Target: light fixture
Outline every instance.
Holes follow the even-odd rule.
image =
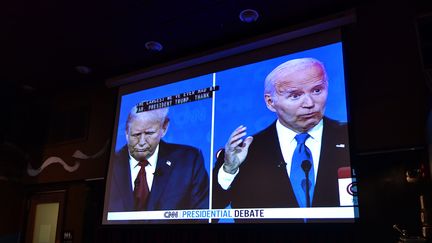
[[[252,9],[245,9],[240,12],[239,17],[241,21],[247,23],[251,23],[257,21],[259,15],[257,11]]]
[[[145,45],[146,49],[150,51],[154,51],[158,52],[162,50],[163,48],[162,44],[158,43],[160,42],[153,41],[149,41],[145,43]]]
[[[89,74],[93,71],[92,70],[90,67],[82,65],[77,65],[79,66],[75,66],[75,70],[79,73],[82,74]]]
[[[27,93],[31,93],[35,91],[35,88],[32,86],[28,84],[21,84],[20,87],[23,91]]]

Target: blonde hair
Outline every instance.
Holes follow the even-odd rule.
[[[135,105],[131,110],[126,121],[126,131],[128,134],[129,130],[129,125],[133,120],[143,116],[148,117],[154,120],[158,120],[162,123],[166,121],[168,118],[168,114],[169,108],[167,107],[153,110],[147,111],[138,112],[138,105]]]

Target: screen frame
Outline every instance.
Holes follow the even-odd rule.
[[[174,64],[163,65],[160,67],[153,67],[146,71],[128,75],[123,77],[117,77],[107,81],[108,86],[114,86],[123,85],[119,88],[118,97],[137,91],[139,89],[148,89],[178,82],[194,77],[244,65],[257,62],[263,60],[329,44],[342,40],[340,27],[353,22],[355,16],[351,13],[339,18],[334,19],[315,25],[266,38],[233,48],[228,48],[210,55],[204,55],[200,57],[189,59],[185,61],[178,61]],[[115,152],[119,117],[118,117],[121,99],[118,99],[117,105],[116,118],[114,126],[111,154]],[[106,208],[106,203],[104,203],[102,225],[121,225],[114,223],[107,223],[105,216]],[[346,82],[345,86],[347,109],[347,117],[349,121],[348,82]],[[321,40],[320,44],[315,43],[317,38]],[[230,59],[229,65],[223,60]],[[285,47],[283,54],[279,51]],[[107,179],[109,176],[109,169],[107,169]],[[266,54],[261,54],[264,49]],[[356,222],[359,218],[352,219]],[[257,53],[261,53],[258,58]],[[136,222],[138,225],[143,223]],[[351,158],[351,166],[353,161]],[[345,72],[345,79],[347,75]]]

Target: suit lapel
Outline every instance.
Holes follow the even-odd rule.
[[[346,159],[342,154],[346,153],[347,148],[346,147],[345,140],[341,135],[339,130],[336,126],[336,124],[329,124],[333,121],[324,118],[324,124],[320,159],[315,191],[312,206],[332,206],[339,205],[338,196],[337,172],[340,162],[337,161]]]
[[[129,154],[128,152],[127,147],[122,149],[119,155],[120,158],[116,161],[118,161],[116,172],[116,181],[118,185],[119,185],[117,189],[120,189],[119,192],[122,196],[121,197],[124,209],[128,211],[134,210],[134,202],[133,195],[129,162]]]
[[[264,147],[268,147],[265,158],[272,163],[270,173],[268,178],[272,178],[274,183],[275,181],[277,185],[283,185],[285,186],[275,188],[281,188],[281,191],[275,193],[279,194],[282,198],[281,201],[284,207],[299,207],[293,191],[289,176],[286,169],[286,165],[283,157],[280,145],[275,123],[273,123],[268,131],[268,134],[265,136],[269,139]]]
[[[169,159],[169,157],[166,151],[166,144],[161,141],[159,151],[157,163],[152,186],[150,196],[147,207],[147,210],[158,210],[158,202],[166,187],[169,183],[169,180],[171,176],[172,171],[174,170],[176,165],[175,161]]]

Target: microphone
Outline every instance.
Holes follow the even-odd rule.
[[[286,166],[287,164],[287,163],[283,161],[281,162],[277,165],[278,168],[282,168]]]
[[[305,189],[306,197],[306,207],[311,207],[310,202],[310,195],[309,190],[310,192],[309,176],[309,172],[311,168],[312,165],[310,161],[308,160],[303,160],[301,166],[301,167],[305,174],[306,180],[305,187],[306,185],[306,191]]]
[[[311,168],[311,166],[312,166],[310,161],[308,160],[303,160],[301,166],[302,168],[305,173],[306,177],[308,177],[308,174]]]

